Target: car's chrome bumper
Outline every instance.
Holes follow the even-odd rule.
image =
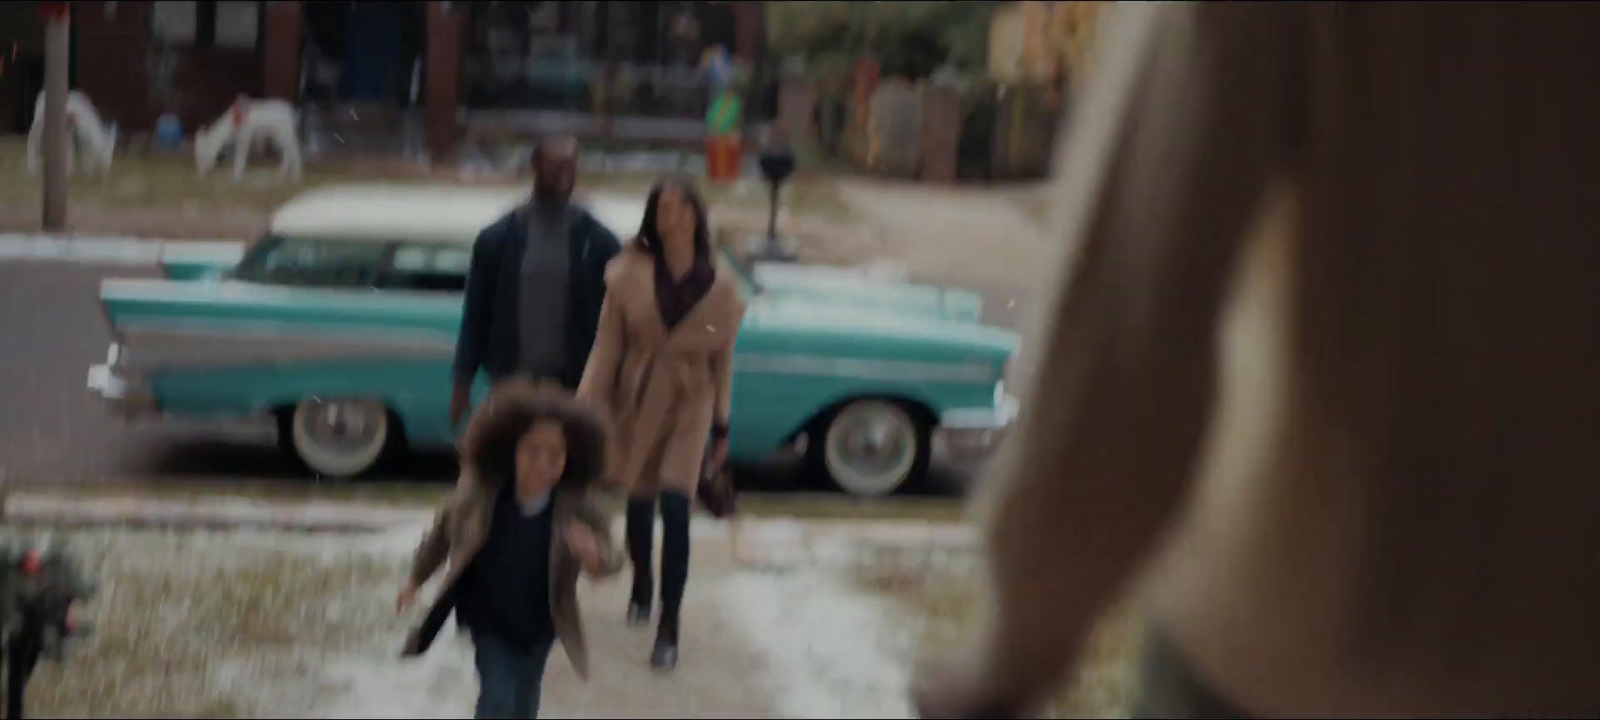
[[[994,408],[959,409],[947,411],[942,415],[936,441],[941,447],[946,461],[959,467],[969,467],[980,463],[990,457],[1015,421],[1021,406],[1016,398],[1001,392]]]
[[[124,419],[131,419],[155,412],[157,408],[153,396],[138,373],[120,362],[121,348],[114,342],[108,350],[107,363],[89,366],[87,377],[87,390],[98,399],[111,415]]]

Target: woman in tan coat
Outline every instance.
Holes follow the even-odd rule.
[[[703,202],[688,179],[669,179],[657,184],[649,195],[639,235],[607,266],[607,289],[596,338],[577,395],[610,415],[616,428],[619,472],[612,478],[628,489],[626,534],[634,581],[628,612],[630,622],[641,625],[650,622],[653,581],[651,570],[654,517],[658,499],[664,527],[661,578],[661,612],[651,663],[660,671],[676,666],[679,612],[688,571],[690,510],[704,462],[720,464],[726,457],[730,401],[732,355],[745,304],[734,276],[718,268],[711,246]]]

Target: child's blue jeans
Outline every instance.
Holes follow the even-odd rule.
[[[544,671],[553,641],[540,642],[528,652],[523,652],[499,638],[487,633],[473,633],[476,667],[479,677],[480,687],[474,718],[530,719],[538,717]]]

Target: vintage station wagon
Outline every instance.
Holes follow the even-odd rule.
[[[449,375],[473,241],[479,230],[524,200],[526,190],[394,185],[352,185],[308,191],[278,209],[265,236],[247,248],[200,248],[163,257],[163,279],[107,279],[101,285],[101,302],[113,340],[106,363],[89,368],[88,387],[120,417],[273,418],[282,447],[319,475],[348,478],[366,472],[391,452],[410,447],[451,445],[455,434],[448,421]],[[890,494],[927,471],[935,439],[959,461],[981,458],[1015,418],[1017,403],[1004,392],[1003,375],[1019,343],[1015,333],[980,323],[981,301],[974,293],[869,279],[838,269],[784,265],[746,267],[724,252],[721,267],[738,275],[750,303],[736,346],[731,453],[736,462],[761,459],[787,446],[802,451],[816,470],[848,492],[866,497]],[[622,239],[632,237],[642,216],[643,197],[594,194],[579,199]]]

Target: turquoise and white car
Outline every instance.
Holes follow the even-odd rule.
[[[88,369],[88,388],[121,418],[266,418],[276,422],[280,445],[319,475],[348,478],[368,471],[390,453],[410,447],[450,447],[455,435],[448,422],[449,374],[473,242],[479,230],[524,200],[525,189],[354,184],[308,191],[277,210],[264,237],[247,247],[208,246],[165,254],[162,279],[106,279],[101,286],[101,303],[113,339],[106,362]],[[1019,344],[1015,332],[981,324],[981,300],[973,293],[870,279],[843,269],[781,265],[746,267],[724,254],[724,268],[738,273],[750,302],[736,348],[730,455],[737,461],[756,461],[792,447],[841,488],[859,496],[887,496],[927,472],[935,443],[958,464],[982,460],[1013,421],[1018,405],[1004,390],[1003,375]],[[594,194],[579,199],[622,239],[633,236],[642,215],[643,197]]]

